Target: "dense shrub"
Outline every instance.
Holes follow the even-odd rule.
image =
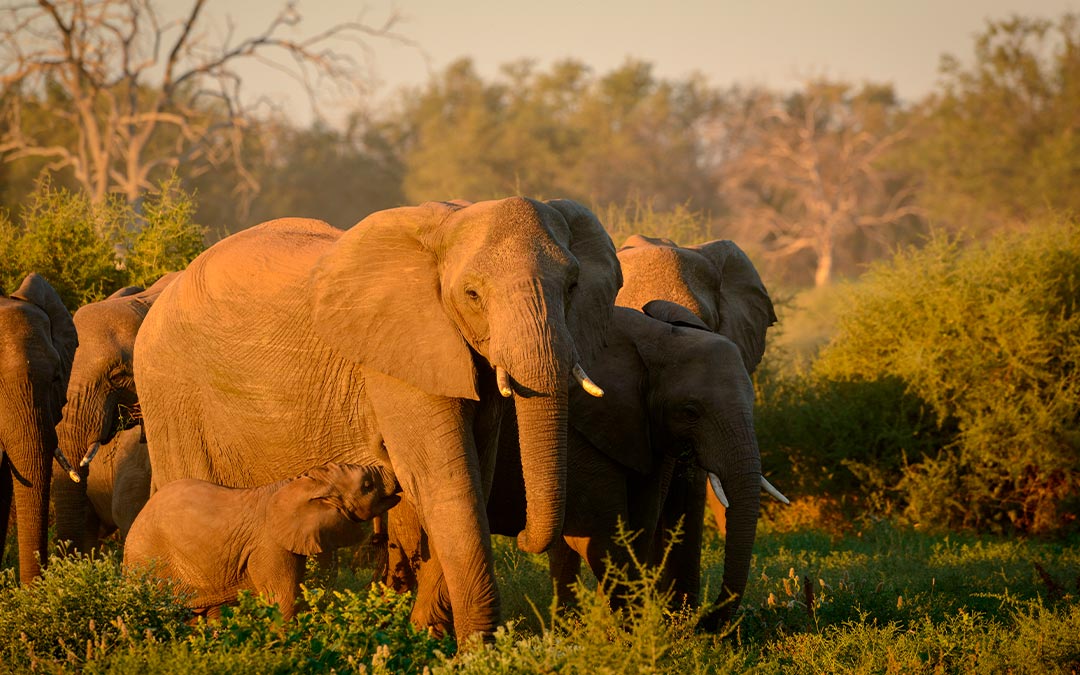
[[[194,198],[181,190],[176,178],[161,184],[158,190],[147,194],[138,207],[128,204],[117,196],[99,204],[92,203],[85,194],[55,187],[49,181],[41,181],[14,221],[8,213],[0,212],[0,289],[10,294],[30,271],[44,276],[57,291],[70,310],[103,298],[124,285],[148,285],[167,272],[182,269],[204,248],[203,228],[190,221],[195,208]]]
[[[1076,510],[1080,473],[1080,226],[1076,220],[1060,220],[1018,235],[1004,236],[985,245],[962,248],[954,240],[934,239],[924,249],[903,251],[889,264],[875,265],[860,283],[853,285],[837,333],[813,365],[814,387],[888,387],[890,381],[902,381],[905,391],[880,404],[880,414],[886,418],[905,408],[904,397],[913,395],[932,410],[942,429],[956,431],[936,452],[908,453],[898,486],[906,501],[908,515],[917,522],[996,529],[1007,527],[1036,532],[1060,528]],[[896,466],[895,456],[883,466]]]
[[[51,558],[46,574],[32,585],[21,587],[12,567],[0,573],[0,659],[17,671],[46,663],[70,668],[96,658],[121,643],[129,644],[164,637],[191,615],[169,587],[142,577],[123,578],[117,554],[93,558],[79,557]]]

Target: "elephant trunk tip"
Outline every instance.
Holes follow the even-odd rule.
[[[534,536],[530,536],[528,529],[521,531],[517,537],[517,542],[519,549],[525,552],[535,554],[539,554],[548,550],[553,542],[553,538],[544,539]]]

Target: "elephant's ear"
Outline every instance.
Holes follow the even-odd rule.
[[[722,283],[717,305],[719,320],[717,332],[731,339],[739,348],[748,372],[752,373],[760,361],[764,352],[766,329],[777,321],[771,299],[757,271],[748,257],[734,242],[727,240],[718,240],[692,247],[708,259],[721,275]]]
[[[59,355],[61,370],[63,391],[66,391],[75,352],[78,345],[77,332],[71,315],[54,289],[43,277],[35,273],[31,273],[25,278],[20,286],[11,297],[33,304],[43,310],[48,317],[50,326],[50,336],[53,347]],[[63,403],[63,395],[59,400]]]
[[[560,213],[569,227],[570,241],[565,243],[580,265],[577,288],[571,296],[567,319],[569,329],[575,341],[579,357],[588,363],[605,342],[607,329],[611,320],[615,298],[622,283],[622,272],[612,241],[600,221],[589,209],[574,201],[559,198],[545,203]]]
[[[654,300],[645,304],[642,311],[647,315],[653,318],[675,326],[681,326],[709,331],[709,327],[696,315],[688,309],[676,303],[665,300]]]
[[[342,467],[333,462],[314,468],[282,485],[271,497],[267,509],[267,526],[274,534],[274,538],[279,545],[296,554],[308,556],[315,555],[358,542],[364,531],[342,511],[342,499],[338,487],[343,471]]]
[[[599,353],[590,366],[590,376],[603,384],[605,395],[601,398],[592,397],[579,387],[571,387],[569,394],[569,424],[595,448],[616,462],[642,474],[652,471],[654,458],[651,450],[648,417],[645,396],[647,373],[645,363],[625,327],[626,323],[619,313],[637,311],[618,308],[615,315],[608,346]]]
[[[314,328],[323,341],[348,360],[406,382],[431,394],[478,400],[476,374],[471,351],[455,323],[448,317],[441,300],[440,278],[435,255],[423,243],[424,233],[461,206],[443,203],[430,203],[417,207],[403,207],[374,213],[347,231],[318,262],[312,278]]]
[[[677,248],[677,244],[671,239],[660,237],[652,237],[635,233],[629,236],[617,250],[622,251],[628,249],[649,246],[664,246]]]
[[[162,276],[149,287],[133,295],[129,301],[131,309],[141,316],[144,319],[152,306],[160,296],[164,290],[176,280],[183,272],[171,272]]]
[[[119,289],[107,297],[106,300],[110,300],[120,298],[127,297],[143,291],[143,287],[139,286],[127,286]]]

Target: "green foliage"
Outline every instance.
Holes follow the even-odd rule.
[[[518,609],[504,612],[511,622],[499,630],[490,644],[472,644],[455,655],[453,643],[416,630],[408,621],[411,596],[394,594],[385,588],[305,588],[303,598],[312,610],[285,624],[276,608],[247,593],[215,623],[184,623],[191,616],[166,585],[122,574],[118,557],[54,559],[34,587],[20,588],[11,570],[0,575],[0,672],[149,674],[154,673],[660,673],[961,672],[1068,673],[1080,666],[1080,584],[1080,540],[1044,542],[965,534],[942,535],[898,526],[888,521],[867,524],[843,537],[811,526],[785,530],[770,508],[761,524],[750,579],[737,627],[726,637],[694,633],[694,612],[670,609],[655,570],[638,567],[633,582],[619,569],[596,586],[578,584],[575,607],[561,615],[551,604],[551,592],[535,579],[543,555],[496,556],[496,565],[503,597],[541,593],[514,605],[540,621],[528,629]],[[703,595],[720,586],[724,544],[714,532],[703,544]],[[613,612],[606,600],[615,586],[630,591],[627,607]],[[333,578],[355,586],[355,576],[342,569]]]
[[[195,208],[194,199],[179,188],[177,178],[161,183],[158,191],[145,196],[140,212],[117,196],[95,205],[85,194],[55,187],[48,179],[40,182],[16,221],[0,211],[0,282],[7,293],[12,292],[29,272],[37,272],[47,279],[70,310],[103,298],[122,286],[150,284],[166,272],[182,269],[204,248],[203,229],[190,220]]]
[[[178,177],[174,176],[160,185],[158,191],[146,195],[142,204],[142,213],[138,225],[131,227],[124,259],[124,267],[127,274],[127,283],[147,287],[166,273],[182,269],[204,249],[203,229],[192,222],[196,204],[193,198],[181,190]],[[128,214],[129,222],[136,220]]]
[[[41,181],[19,215],[19,222],[13,223],[4,215],[0,235],[4,240],[0,246],[7,255],[0,259],[0,274],[4,292],[9,293],[17,288],[27,273],[37,272],[46,278],[70,309],[101,298],[123,285],[124,275],[116,266],[114,246],[119,243],[119,230],[116,222],[120,212],[117,202],[112,201],[99,205],[93,205],[85,194],[54,187],[50,181]]]
[[[1066,13],[1057,20],[1019,16],[987,21],[985,30],[975,38],[973,58],[962,60],[947,54],[941,61],[941,87],[917,111],[918,126],[903,160],[924,174],[919,199],[934,222],[982,233],[1053,210],[1080,210],[1080,195],[1072,188],[1080,165],[1080,141],[1074,112],[1080,104],[1080,16]]]
[[[596,214],[618,248],[630,235],[639,234],[647,236],[668,238],[680,245],[691,245],[701,243],[710,239],[706,215],[691,209],[688,203],[679,204],[668,210],[659,210],[654,205],[654,200],[646,200],[635,196],[623,204],[609,203]]]
[[[0,651],[5,662],[15,669],[24,669],[50,662],[62,668],[79,666],[122,644],[130,644],[166,637],[191,614],[168,586],[141,576],[125,578],[120,569],[119,555],[113,554],[94,558],[81,557],[51,558],[46,573],[32,586],[20,587],[13,569],[5,569],[0,577]]]
[[[908,514],[918,522],[985,527],[1012,526],[1031,531],[1046,531],[1066,525],[1080,481],[1080,421],[1076,416],[1080,401],[1080,222],[1063,218],[1019,235],[1003,236],[985,246],[962,249],[953,241],[938,237],[922,250],[904,250],[890,265],[878,265],[852,290],[836,336],[814,365],[814,375],[824,381],[867,387],[895,379],[903,383],[906,391],[933,410],[943,429],[956,428],[953,442],[940,444],[939,452],[908,457],[900,487],[908,501]]]

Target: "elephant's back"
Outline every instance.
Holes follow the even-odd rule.
[[[238,522],[247,517],[245,508],[234,508],[238,491],[216,485],[203,480],[188,478],[167,483],[151,496],[132,523],[125,545],[125,564],[141,564],[155,558],[179,570],[198,566],[191,561],[214,550],[221,550]]]
[[[342,232],[322,221],[296,218],[284,218],[266,222],[225,238],[205,251],[192,262],[183,276],[162,293],[191,312],[203,311],[217,304],[234,304],[245,298],[273,298],[285,292],[296,294],[299,282],[308,276],[320,257],[340,238]]]

